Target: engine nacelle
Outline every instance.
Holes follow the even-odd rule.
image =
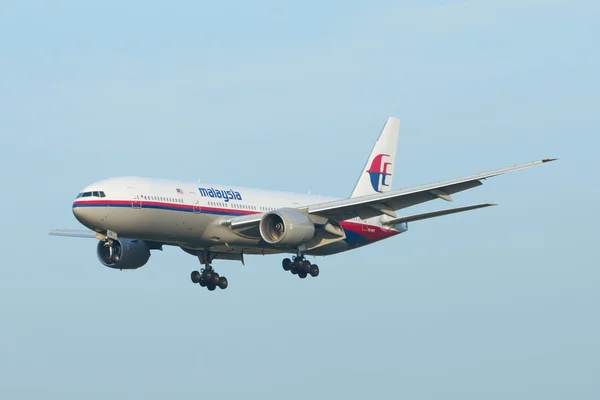
[[[259,227],[261,237],[266,242],[273,245],[294,247],[309,241],[314,237],[315,229],[314,223],[305,215],[297,211],[284,209],[268,213],[262,217]]]
[[[150,257],[150,249],[147,243],[141,240],[119,239],[112,242],[111,246],[106,246],[105,242],[99,241],[97,248],[97,255],[100,262],[105,266],[117,269],[136,269],[146,264]]]

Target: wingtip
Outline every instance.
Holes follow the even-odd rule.
[[[555,161],[559,159],[557,158],[545,158],[541,160],[543,161],[541,162],[545,163]]]

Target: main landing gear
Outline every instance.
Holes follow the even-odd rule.
[[[301,255],[293,257],[293,261],[286,257],[282,262],[282,266],[285,271],[290,271],[292,274],[297,275],[302,279],[306,278],[309,274],[313,277],[317,277],[319,274],[319,268],[316,264],[312,264]]]
[[[208,250],[203,253],[204,257],[198,256],[201,262],[201,263],[205,264],[205,268],[201,269],[201,271],[193,271],[190,276],[193,283],[198,284],[202,287],[206,287],[210,291],[214,291],[218,287],[223,290],[228,287],[228,282],[226,277],[222,276],[215,272],[213,268],[210,264],[216,255],[215,253],[211,258],[211,254]]]

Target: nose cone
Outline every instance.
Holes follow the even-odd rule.
[[[81,222],[82,213],[82,209],[77,205],[77,202],[75,202],[72,207],[72,211],[76,219],[80,222]]]
[[[73,205],[72,211],[76,219],[83,225],[91,229],[95,229],[93,227],[93,222],[88,209],[86,207],[82,207],[82,205],[75,202]]]

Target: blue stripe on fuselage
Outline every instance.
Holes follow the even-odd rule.
[[[143,209],[153,209],[171,211],[175,211],[193,213],[193,206],[173,206],[142,203],[141,208],[132,207],[131,204],[116,203],[110,204],[97,204],[89,203],[87,204],[73,204],[73,209],[78,208],[99,208],[101,207],[112,208],[116,207],[120,208]],[[370,243],[370,242],[365,236],[347,229],[345,231],[346,237],[345,241],[348,245],[351,248]],[[207,208],[201,207],[199,212],[196,214],[225,215],[238,216],[249,215],[249,213],[236,210],[228,210],[212,208]]]
[[[97,204],[90,203],[86,204],[73,204],[73,208],[93,208],[91,207],[99,208],[103,207],[110,208],[114,208],[116,207],[121,208],[144,209],[155,209],[171,211],[187,212],[192,213],[194,211],[192,206],[174,206],[143,203],[142,202],[141,207],[134,207],[130,204],[112,203],[114,204]],[[225,215],[234,215],[238,216],[245,215],[250,215],[242,210],[230,210],[211,208],[207,208],[200,206],[200,210],[196,213],[198,214]]]

